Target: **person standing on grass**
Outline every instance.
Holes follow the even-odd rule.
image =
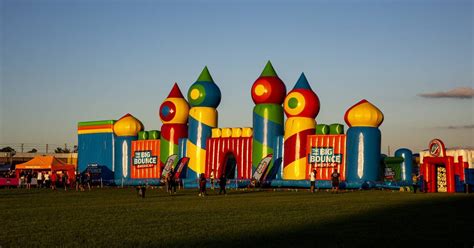
[[[87,186],[89,191],[91,191],[91,182],[92,184],[91,174],[88,170],[86,173],[86,180]]]
[[[167,191],[170,195],[172,192],[172,176],[171,172],[168,172],[166,175],[166,183]]]
[[[416,193],[418,188],[418,184],[419,176],[418,176],[415,174],[413,174],[412,180],[412,184],[414,193]]]
[[[223,193],[224,193],[225,196],[226,194],[226,185],[227,181],[225,176],[223,172],[219,180],[219,187],[220,185],[219,195]]]
[[[60,188],[62,185],[62,174],[60,175],[56,175],[56,189]]]
[[[44,175],[44,180],[45,188],[49,188],[50,186],[50,172],[45,172]]]
[[[56,189],[57,178],[57,174],[56,173],[52,173],[51,176],[51,189],[54,190]]]
[[[176,188],[177,184],[176,186],[175,174],[172,172],[170,172],[170,183],[169,181],[170,188],[170,192],[168,193],[172,194],[176,194]]]
[[[75,185],[76,191],[80,191],[79,190],[81,184],[80,180],[81,182],[81,177],[80,172],[79,174],[76,170],[75,175]]]
[[[65,192],[66,190],[67,192],[68,182],[68,176],[66,172],[63,172],[62,179],[63,184]]]
[[[199,180],[200,194],[198,195],[204,197],[206,194],[206,181],[205,174],[203,173],[201,173]]]
[[[215,180],[214,170],[212,169],[210,173],[210,177],[211,189],[214,190],[214,178]]]
[[[80,173],[81,177],[81,183],[82,191],[86,191],[85,190],[87,186],[87,178],[86,174],[87,172],[83,173]]]
[[[340,175],[337,170],[338,169],[334,169],[333,173],[331,174],[332,188],[331,192],[335,192],[337,193],[339,189],[339,181]]]
[[[27,189],[31,189],[31,187],[32,173],[30,172],[29,171],[26,177]]]
[[[310,192],[313,193],[315,192],[315,182],[317,173],[316,169],[313,169],[311,173],[310,174],[310,181],[311,185]]]
[[[255,177],[252,177],[250,181],[248,186],[248,190],[252,189],[252,191],[254,191],[257,183],[257,179],[256,181]]]
[[[25,183],[25,175],[24,171],[21,171],[20,173],[19,188],[22,188]]]
[[[43,174],[40,170],[37,174],[37,188],[42,188],[43,180]]]

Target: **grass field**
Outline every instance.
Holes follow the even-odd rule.
[[[211,191],[208,197],[198,197],[196,190],[186,190],[170,197],[160,189],[148,190],[145,199],[138,198],[134,189],[111,189],[95,189],[89,192],[11,189],[0,189],[0,218],[1,222],[0,243],[1,247],[155,247],[173,247],[177,246],[194,247],[244,247],[248,246],[271,247],[299,247],[304,245],[310,247],[409,247],[417,245],[423,247],[434,245],[448,247],[472,247],[474,243],[474,194],[419,194],[385,191],[359,191],[334,194],[319,192],[312,194],[305,190],[296,191],[230,191],[227,196],[220,196]]]

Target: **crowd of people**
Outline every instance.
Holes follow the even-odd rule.
[[[77,172],[75,174],[75,187],[76,191],[85,191],[86,187],[90,192],[92,183],[92,177],[90,172],[88,171],[82,174]]]
[[[62,189],[66,190],[74,188],[78,191],[83,191],[87,188],[89,191],[91,188],[91,176],[90,172],[80,173],[75,173],[75,178],[70,178],[64,170],[59,173],[50,171],[41,171],[25,170],[20,172],[19,177],[19,188],[31,189],[33,185],[37,188],[49,188],[53,190]]]
[[[52,190],[63,189],[66,191],[69,189],[75,189],[77,191],[91,190],[92,182],[92,177],[89,171],[82,173],[75,172],[75,177],[70,179],[66,172],[60,172],[24,170],[20,172],[19,179],[19,187],[22,188],[31,189],[32,185],[37,188],[51,188]],[[228,180],[223,172],[217,180],[214,170],[210,171],[209,178],[206,178],[205,174],[201,173],[198,179],[199,195],[201,197],[208,195],[207,190],[207,184],[209,179],[211,190],[215,190],[215,185],[217,182],[219,189],[219,195],[226,195],[227,193],[226,189]],[[176,194],[178,186],[181,187],[181,181],[172,170],[167,173],[163,181],[165,185],[166,192],[171,195]],[[334,169],[331,175],[331,193],[338,193],[340,184],[340,174],[337,169]],[[313,193],[318,191],[317,182],[317,169],[313,168],[309,174],[310,182],[310,187],[309,191]],[[414,174],[412,178],[413,184],[412,183],[413,192],[416,193],[420,188],[420,191],[425,191],[420,185],[420,176]],[[255,188],[259,183],[253,177],[248,184],[248,188],[251,189]],[[147,185],[138,187],[140,196],[144,197],[144,189]]]
[[[199,179],[199,197],[203,197],[207,195],[207,180],[204,173],[201,173]],[[219,187],[219,195],[223,194],[225,195],[227,194],[226,190],[227,180],[223,172],[222,174],[218,181]],[[211,189],[214,190],[215,188],[214,183],[215,185],[214,173],[213,169],[210,174],[210,179]]]
[[[164,179],[165,188],[167,193],[171,195],[176,193],[177,187],[180,186],[180,182],[182,182],[176,177],[175,172],[171,171],[166,174],[166,175]],[[203,197],[207,195],[207,178],[206,178],[204,173],[201,173],[198,180],[199,190],[199,196]],[[219,179],[219,194],[227,194],[226,190],[227,180],[224,174]],[[213,169],[210,174],[210,178],[209,178],[211,186],[211,189],[214,190],[215,188],[215,175]]]
[[[219,190],[219,195],[226,195],[227,191],[226,189],[228,180],[223,172],[217,180],[213,169],[209,174],[209,178],[206,177],[204,173],[201,173],[197,181],[199,191],[198,196],[203,197],[208,196],[207,188],[207,184],[209,181],[211,190],[215,190],[216,183],[218,184]],[[180,185],[180,180],[175,175],[172,171],[171,171],[166,174],[164,181],[166,192],[171,195],[176,194],[177,185]],[[339,193],[340,178],[340,174],[336,168],[333,172],[331,175],[331,182],[332,186],[331,191],[333,193]],[[317,170],[313,169],[310,174],[310,181],[311,185],[310,192],[316,192],[316,180]],[[261,185],[253,177],[248,184],[248,189],[252,189]]]
[[[25,171],[21,171],[19,176],[20,180],[19,183],[19,187],[22,188],[31,189],[32,185],[36,186],[38,188],[43,188],[56,187],[63,184],[63,179],[62,177],[58,177],[49,171],[39,171],[27,170]],[[65,179],[66,183],[67,185],[67,179],[66,181]]]
[[[199,191],[198,196],[203,197],[208,195],[207,190],[207,184],[209,181],[211,190],[215,190],[216,181],[219,187],[219,195],[226,195],[227,193],[226,189],[228,180],[223,172],[217,180],[213,169],[209,174],[209,178],[206,177],[204,173],[201,173],[197,181]],[[176,190],[181,181],[176,176],[173,171],[169,171],[166,175],[163,180],[165,186],[166,192],[171,195],[176,194]],[[331,176],[331,182],[332,186],[331,191],[333,193],[339,193],[340,174],[335,168]],[[316,192],[316,180],[317,170],[313,169],[310,174],[310,181],[311,185],[310,192]],[[248,189],[252,189],[256,187],[260,186],[260,183],[253,177],[248,184]]]

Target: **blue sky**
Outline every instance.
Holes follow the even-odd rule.
[[[321,99],[321,111],[316,119],[318,123],[342,123],[345,111],[361,99],[367,99],[383,111],[385,120],[381,127],[384,153],[389,145],[393,148],[406,147],[416,150],[425,149],[431,138],[442,138],[448,146],[474,146],[474,98],[425,98],[417,94],[449,91],[458,87],[473,87],[473,1],[163,1],[117,1],[109,0],[47,1],[1,0],[1,31],[0,144],[17,143],[77,143],[76,127],[77,121],[116,119],[129,112],[142,121],[148,129],[160,129],[161,123],[157,114],[159,106],[169,92],[174,82],[178,82],[184,95],[206,64],[223,95],[219,110],[219,126],[251,126],[253,104],[250,94],[251,86],[262,70],[267,60],[271,60],[277,72],[290,90],[301,73],[305,73],[313,89]]]

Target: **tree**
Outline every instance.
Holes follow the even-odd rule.
[[[35,149],[34,147],[33,149],[27,152],[28,153],[36,153],[37,151],[36,147]]]
[[[64,149],[60,147],[57,147],[54,152],[57,153],[70,153],[70,150],[68,148],[64,148]]]
[[[1,149],[0,148],[0,152],[7,152],[12,153],[10,152],[15,152],[15,150],[9,146],[8,146],[6,147],[5,147]]]

